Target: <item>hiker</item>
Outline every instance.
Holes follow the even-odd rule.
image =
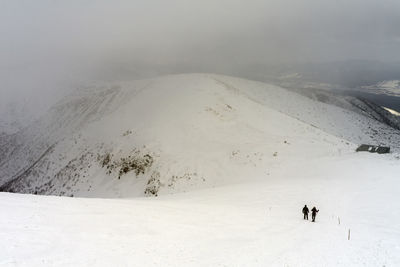
[[[308,205],[305,205],[302,210],[302,211],[304,215],[304,220],[306,220],[307,219],[308,221],[308,216],[309,210],[307,206]]]
[[[315,220],[316,214],[320,211],[315,208],[317,207],[313,207],[311,211],[312,213],[312,222],[315,222]]]

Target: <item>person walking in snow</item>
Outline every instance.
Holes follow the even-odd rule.
[[[306,220],[307,219],[308,221],[308,216],[309,210],[307,206],[308,205],[305,205],[302,210],[302,211],[304,215],[304,220]]]
[[[315,222],[315,220],[316,214],[320,211],[315,208],[317,207],[313,207],[311,211],[312,213],[312,222]]]

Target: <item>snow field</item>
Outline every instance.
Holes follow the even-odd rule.
[[[327,157],[312,161],[297,161],[256,180],[207,189],[153,198],[117,199],[90,199],[50,197],[1,193],[0,245],[3,249],[0,264],[4,266],[145,266],[395,266],[400,265],[400,209],[398,179],[396,174],[400,171],[398,160],[391,155],[381,156],[365,153],[352,153],[337,157]],[[315,223],[303,220],[301,210],[305,203],[310,207],[317,206],[320,210]],[[348,229],[352,234],[348,241]]]

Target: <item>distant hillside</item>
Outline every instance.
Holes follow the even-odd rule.
[[[12,135],[0,136],[1,157],[0,162],[0,191],[73,196],[108,197],[152,196],[229,184],[264,176],[288,162],[353,152],[358,144],[365,143],[391,145],[393,151],[400,151],[400,136],[395,121],[388,123],[395,117],[380,107],[353,97],[316,93],[311,90],[306,93],[289,91],[277,86],[231,77],[209,74],[185,74],[85,88],[78,91],[57,104],[44,116],[30,126]]]

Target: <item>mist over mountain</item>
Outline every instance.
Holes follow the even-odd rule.
[[[169,74],[201,72],[222,74],[262,81],[276,78],[277,74],[285,75],[299,72],[307,80],[351,87],[368,85],[390,79],[398,79],[399,67],[400,57],[398,52],[400,23],[399,18],[400,2],[392,0],[378,2],[371,0],[330,1],[252,0],[247,2],[222,0],[216,1],[207,0],[198,3],[176,0],[166,2],[158,0],[148,1],[78,1],[58,2],[43,0],[33,2],[4,0],[0,5],[0,105],[4,106],[11,102],[29,107],[30,113],[41,114],[62,97],[94,81],[116,81],[149,78]]]
[[[176,0],[63,0],[0,0],[0,266],[203,266],[400,266],[400,0],[206,0],[198,1]]]

